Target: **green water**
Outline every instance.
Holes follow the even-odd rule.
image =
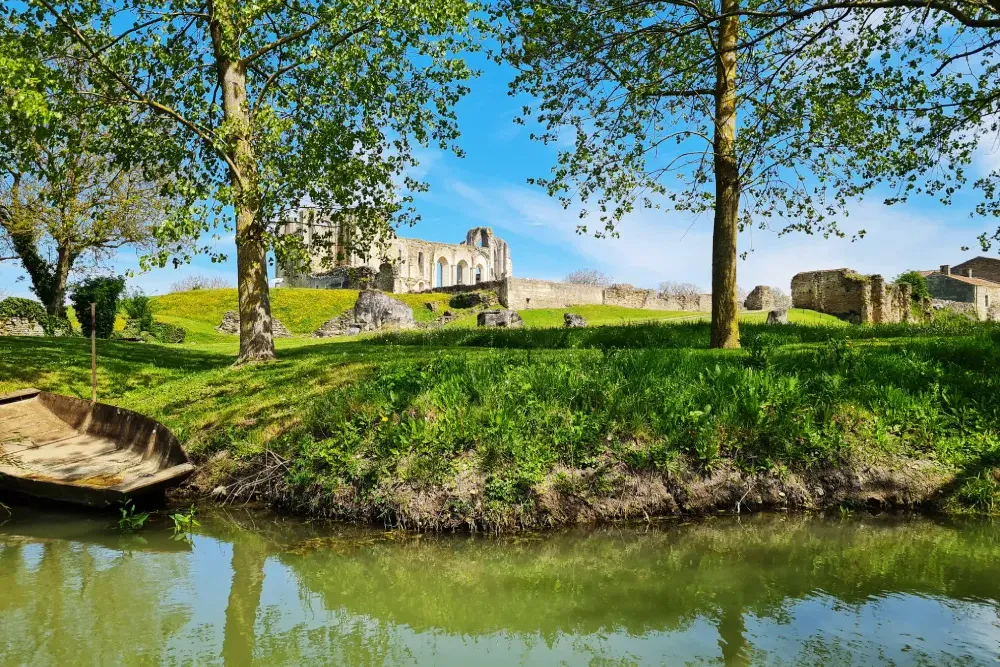
[[[763,516],[665,524],[655,528],[617,528],[498,539],[460,535],[412,537],[235,511],[203,517],[190,541],[174,541],[164,521],[153,523],[136,536],[121,536],[108,516],[42,513],[18,507],[0,529],[0,665],[712,665],[996,665],[1000,658],[1000,523],[904,517]]]

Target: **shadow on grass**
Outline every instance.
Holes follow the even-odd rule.
[[[702,321],[673,323],[665,321],[618,325],[609,325],[581,328],[497,329],[449,329],[401,332],[387,334],[370,339],[372,345],[426,346],[442,348],[455,347],[478,347],[500,349],[572,349],[576,348],[619,349],[660,348],[683,349],[709,348],[710,323]],[[755,322],[745,322],[740,325],[742,343],[746,347],[762,336],[767,336],[773,345],[781,345],[851,339],[858,340],[963,336],[1000,331],[1000,323],[958,323],[923,325],[906,324],[853,326],[807,325],[771,325]]]

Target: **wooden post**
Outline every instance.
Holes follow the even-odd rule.
[[[96,303],[91,303],[91,347],[92,357],[91,361],[92,379],[92,386],[91,403],[95,405],[97,396],[96,355]]]

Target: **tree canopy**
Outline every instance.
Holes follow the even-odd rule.
[[[239,3],[228,0],[108,0],[80,3],[63,0],[26,0],[23,6],[6,6],[2,12],[21,37],[48,40],[55,35],[69,47],[52,46],[56,57],[72,58],[86,67],[88,89],[76,91],[110,114],[118,114],[116,127],[129,135],[123,145],[156,153],[160,162],[180,170],[171,194],[185,201],[156,230],[161,250],[148,258],[147,266],[189,257],[191,239],[210,231],[218,220],[235,231],[240,295],[241,361],[273,357],[266,254],[272,248],[283,257],[305,253],[297,236],[277,235],[275,223],[305,198],[326,211],[349,211],[356,237],[386,234],[389,226],[414,220],[408,193],[425,187],[406,174],[417,162],[416,147],[432,144],[452,150],[458,134],[454,108],[473,72],[460,55],[476,48],[475,4],[462,0],[412,0],[371,3],[358,0],[304,0]],[[137,110],[170,125],[142,133],[124,126]]]

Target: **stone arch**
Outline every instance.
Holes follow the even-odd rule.
[[[467,263],[464,259],[459,261],[456,267],[456,284],[461,285],[471,283],[471,276],[469,272],[470,271],[468,261]]]
[[[435,265],[434,283],[436,287],[443,287],[451,285],[451,266],[446,257],[440,256]]]
[[[477,264],[475,268],[474,273],[473,283],[477,284],[484,281],[486,274],[484,268],[482,264]]]
[[[423,281],[419,281],[416,286],[416,291],[423,291],[426,289],[426,285]]]

